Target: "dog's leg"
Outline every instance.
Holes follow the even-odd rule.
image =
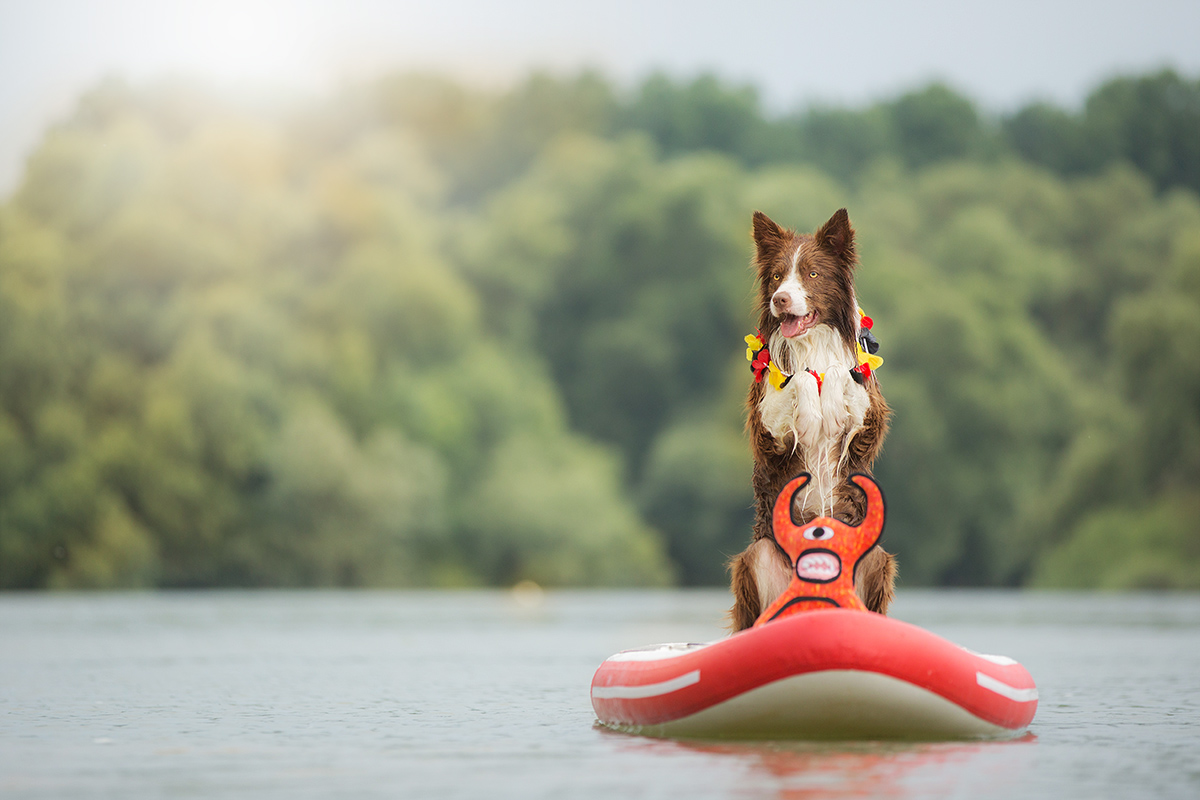
[[[731,590],[735,602],[729,613],[729,627],[734,633],[750,627],[761,612],[758,592],[754,580],[751,564],[752,558],[749,548],[730,560],[731,580]]]
[[[894,596],[894,585],[897,568],[896,558],[877,545],[869,551],[858,564],[855,574],[855,585],[856,593],[869,610],[886,615]]]
[[[731,589],[734,596],[734,605],[729,614],[731,629],[735,632],[749,628],[765,608],[785,591],[791,579],[791,565],[786,555],[782,554],[771,539],[760,538],[732,560],[730,565],[732,573]]]

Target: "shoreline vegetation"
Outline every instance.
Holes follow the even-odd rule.
[[[481,92],[435,75],[391,75],[288,110],[262,111],[180,83],[138,87],[108,80],[83,96],[69,119],[48,131],[0,214],[0,588],[383,587],[718,585],[750,534],[749,452],[741,427],[748,374],[741,337],[752,331],[749,220],[754,208],[804,230],[847,206],[861,242],[860,299],[882,344],[881,384],[896,417],[875,473],[890,504],[883,542],[900,557],[902,585],[1200,589],[1200,81],[1165,72],[1116,78],[1097,88],[1077,113],[1040,103],[991,119],[951,88],[935,84],[862,108],[810,108],[768,117],[752,87],[654,76],[625,93],[598,74],[533,75],[505,92]]]

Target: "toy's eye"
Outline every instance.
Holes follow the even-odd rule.
[[[819,275],[816,271],[812,271],[811,273],[810,271],[810,278],[815,278]]]
[[[816,526],[803,531],[804,538],[812,540],[827,540],[832,538],[834,534],[833,530],[829,528],[821,526]]]

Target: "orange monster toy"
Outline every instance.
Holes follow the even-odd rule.
[[[793,522],[791,512],[794,495],[811,479],[807,473],[802,473],[783,488],[774,504],[772,525],[775,540],[790,557],[793,567],[793,575],[788,589],[757,618],[754,628],[797,612],[838,607],[867,611],[866,607],[854,591],[854,572],[859,560],[875,545],[881,535],[884,523],[885,507],[881,490],[869,476],[857,472],[849,477],[867,496],[867,513],[861,524],[853,527],[831,517],[819,517],[800,527]]]

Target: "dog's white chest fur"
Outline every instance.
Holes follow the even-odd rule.
[[[839,469],[848,452],[849,442],[861,427],[870,403],[870,397],[866,389],[851,378],[850,369],[858,365],[855,354],[848,349],[837,332],[825,325],[818,325],[806,334],[790,340],[777,333],[770,339],[769,350],[780,369],[794,377],[781,389],[766,385],[758,410],[763,425],[776,440],[802,454],[807,469],[813,475],[812,490],[805,493],[803,501],[808,510],[820,514],[830,513]],[[807,368],[824,375],[820,391],[814,377],[803,371]]]

